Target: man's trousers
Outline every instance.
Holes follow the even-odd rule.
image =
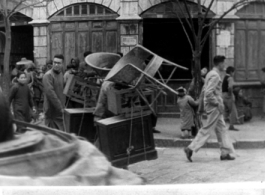
[[[232,125],[238,123],[238,115],[237,110],[234,99],[232,96],[227,93],[223,93],[223,100],[225,109],[224,112],[224,118],[227,119],[229,118],[230,125]]]
[[[206,142],[209,139],[211,131],[215,131],[217,138],[221,151],[221,155],[226,155],[232,153],[234,153],[234,148],[232,143],[229,138],[228,133],[223,116],[218,109],[219,108],[214,108],[210,111],[212,112],[207,113],[207,120],[206,125],[202,127],[199,131],[197,135],[190,145],[187,147],[196,153]]]

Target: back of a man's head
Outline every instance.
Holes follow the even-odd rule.
[[[215,56],[213,60],[214,66],[218,66],[220,63],[224,62],[226,58],[224,57],[226,56],[218,55],[216,56]]]
[[[86,51],[86,53],[85,51],[83,55],[84,57],[84,58],[93,53],[90,51]]]
[[[57,54],[53,56],[55,57],[53,58],[57,58],[62,60],[63,62],[64,60],[64,56],[61,54]]]
[[[228,66],[226,69],[226,73],[229,74],[233,73],[234,71],[235,73],[235,68],[231,66]]]

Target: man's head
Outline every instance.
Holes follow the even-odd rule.
[[[84,57],[84,58],[93,53],[90,51],[86,51],[86,53],[85,51],[83,55]]]
[[[224,71],[225,66],[225,62],[224,64],[226,58],[225,57],[225,56],[218,55],[216,56],[215,56],[213,60],[214,66],[220,70],[220,71]]]
[[[233,76],[234,71],[235,73],[235,68],[231,66],[228,66],[226,69],[226,73],[232,76]]]
[[[53,63],[53,70],[57,73],[58,73],[62,72],[63,68],[64,56],[62,54],[58,54],[54,56]]]

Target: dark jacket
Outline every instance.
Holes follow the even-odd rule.
[[[43,77],[44,97],[44,104],[43,106],[45,117],[51,119],[55,119],[58,117],[62,118],[62,109],[64,109],[65,101],[65,96],[63,93],[64,85],[63,78],[63,74],[61,73],[57,74],[52,69],[45,73]]]

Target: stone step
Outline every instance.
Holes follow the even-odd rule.
[[[155,143],[156,147],[164,147],[168,148],[177,147],[186,147],[190,144],[192,140],[190,139],[184,139],[186,140],[180,139],[167,139],[155,138]],[[233,142],[235,149],[258,149],[265,148],[265,140],[238,140]],[[211,139],[207,141],[207,143],[202,147],[205,148],[219,148],[219,145],[216,139]]]

